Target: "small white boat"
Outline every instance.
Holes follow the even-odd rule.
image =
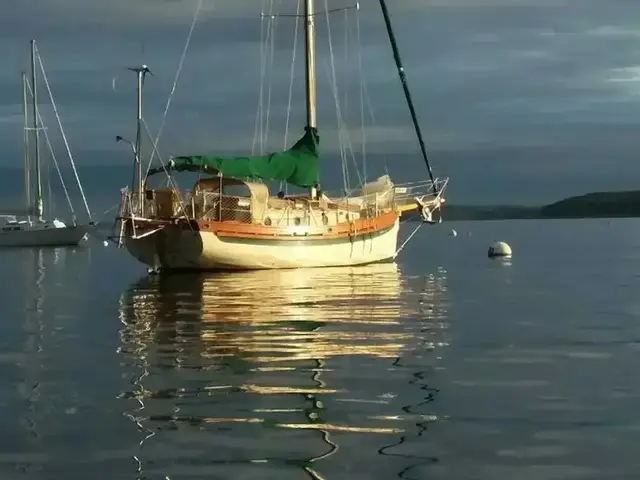
[[[62,221],[55,219],[51,221],[40,221],[30,222],[26,220],[19,220],[9,217],[5,217],[5,221],[0,230],[0,247],[69,246],[78,245],[87,233],[87,227],[83,226],[68,226]]]
[[[0,206],[0,247],[74,246],[79,244],[87,234],[92,224],[91,216],[64,134],[38,52],[34,41],[31,40],[31,85],[27,79],[26,74],[22,72],[22,88],[24,131],[24,179],[25,209],[7,209]],[[69,156],[84,203],[89,221],[87,225],[78,225],[74,220],[71,226],[57,218],[44,218],[45,205],[42,186],[40,144],[39,131],[43,131],[64,188],[72,213],[74,213],[73,208],[46,131],[43,127],[42,117],[37,106],[36,60],[39,62],[49,94]],[[32,127],[29,127],[29,122],[27,105],[29,93],[31,93],[32,105]],[[33,162],[30,155],[29,131],[33,132]]]

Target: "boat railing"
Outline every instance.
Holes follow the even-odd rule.
[[[4,223],[13,223],[17,222],[17,219],[15,215],[4,214],[0,214],[0,219],[4,219]]]
[[[140,198],[138,194],[128,189],[123,189],[121,192],[121,197],[119,213],[119,217],[136,217],[138,218],[143,217],[152,219],[157,217],[157,209],[156,202],[152,200],[148,200],[145,196],[142,201],[143,209],[140,209]]]
[[[291,198],[293,199],[258,198],[254,196],[237,196],[204,190],[186,194],[183,198],[178,198],[176,192],[166,189],[148,190],[142,198],[143,204],[143,212],[139,208],[141,196],[126,188],[121,191],[119,218],[135,217],[156,220],[168,220],[178,218],[201,220],[234,222],[248,224],[263,224],[267,226],[292,226],[307,225],[312,226],[333,225],[359,218],[373,218],[395,208],[397,194],[393,189],[381,192],[374,192],[358,197],[348,197],[333,200],[327,197],[316,199]]]
[[[252,211],[253,203],[250,197],[235,196],[214,192],[202,191],[193,195],[187,200],[188,208],[188,215],[196,219],[204,219],[214,221],[232,221],[240,223],[252,223]]]
[[[341,198],[334,199],[333,201],[337,207],[351,211],[355,211],[362,210],[363,212],[373,210],[376,215],[382,212],[394,209],[395,197],[395,192],[393,188],[359,195],[348,195]]]
[[[395,197],[397,202],[401,205],[407,203],[414,202],[416,197],[418,198],[431,197],[442,199],[449,180],[448,178],[436,178],[433,182],[429,180],[425,181],[414,182],[395,184]]]
[[[119,217],[132,217],[150,219],[170,220],[175,218],[188,217],[188,213],[183,201],[181,201],[179,193],[172,189],[158,189],[145,191],[142,200],[143,210],[140,209],[141,199],[137,192],[132,191],[127,188],[121,189],[121,197],[119,213]]]

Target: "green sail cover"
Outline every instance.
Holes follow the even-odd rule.
[[[260,156],[229,157],[207,156],[184,156],[174,157],[166,168],[179,172],[187,172],[220,173],[224,176],[238,178],[249,178],[267,180],[279,180],[301,187],[311,187],[318,179],[318,151],[319,137],[316,128],[305,127],[305,134],[289,150]],[[163,172],[163,168],[150,170],[149,174]]]

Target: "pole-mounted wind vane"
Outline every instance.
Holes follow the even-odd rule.
[[[129,67],[126,69],[137,74],[137,119],[136,138],[134,144],[120,136],[116,136],[116,142],[123,141],[131,146],[135,158],[134,173],[134,184],[136,184],[136,191],[138,195],[138,210],[141,217],[144,213],[144,182],[141,157],[141,134],[143,122],[142,109],[142,102],[144,81],[147,74],[154,75],[146,64],[136,67]]]
[[[138,67],[130,67],[127,69],[141,75],[142,81],[143,83],[147,73],[153,76],[153,75],[152,71],[147,67],[149,66],[142,64],[144,65],[142,65]]]

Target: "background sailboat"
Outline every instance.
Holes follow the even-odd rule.
[[[80,225],[76,223],[75,213],[61,172],[46,131],[43,127],[43,121],[38,105],[36,61],[39,63],[68,153],[70,152],[44,70],[35,42],[31,40],[31,85],[25,73],[22,74],[22,80],[24,148],[24,181],[25,209],[0,209],[0,216],[6,220],[0,228],[0,247],[68,246],[78,245],[88,232],[89,225]],[[70,226],[57,218],[45,218],[45,200],[42,187],[40,138],[39,133],[42,129],[70,208],[74,218]],[[89,222],[91,222],[91,214],[72,158],[69,154],[72,167],[84,204]],[[32,117],[32,127],[29,127],[28,110],[29,93],[31,97]],[[33,132],[33,158],[31,158],[29,144],[29,131]]]
[[[140,151],[140,132],[144,126],[142,118],[142,92],[147,66],[136,69],[138,77],[138,127],[134,149],[137,174],[134,189],[123,188],[116,235],[134,257],[154,269],[260,269],[347,266],[359,265],[394,259],[398,252],[398,236],[401,215],[420,211],[425,221],[432,223],[432,213],[441,208],[448,179],[439,180],[433,177],[400,60],[386,5],[381,3],[395,58],[430,179],[410,184],[396,185],[388,174],[338,195],[327,195],[318,183],[320,167],[320,131],[317,122],[316,85],[315,9],[313,0],[304,0],[304,15],[293,15],[304,19],[305,45],[305,85],[306,125],[302,137],[288,150],[260,155],[233,157],[213,155],[178,155],[160,168],[149,170],[149,175],[166,173],[170,188],[147,189],[147,179],[143,172]],[[174,185],[171,172],[191,172],[210,176],[198,180],[190,192],[180,192]],[[275,196],[270,196],[268,181],[278,181],[307,190],[302,194],[289,195],[282,190]]]

